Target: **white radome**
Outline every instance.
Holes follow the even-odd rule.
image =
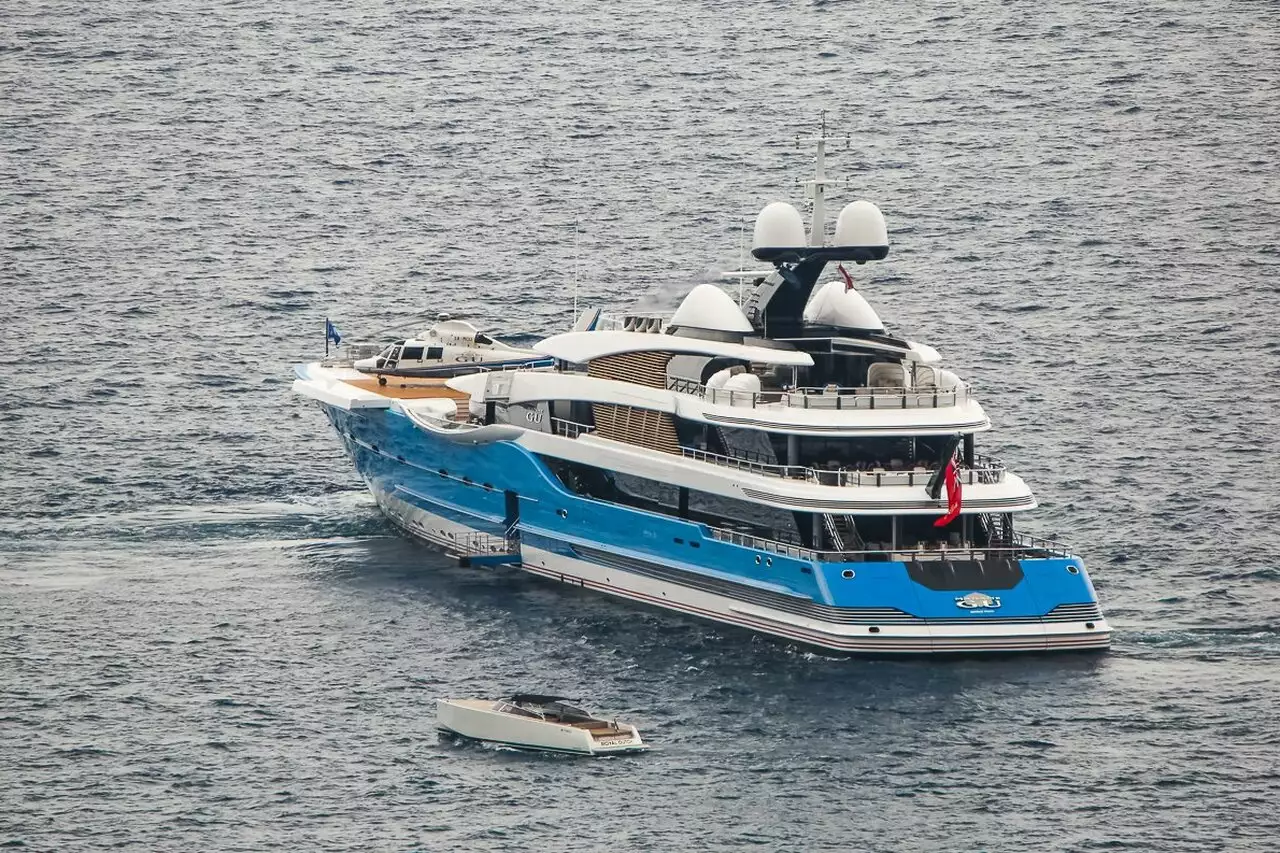
[[[807,245],[806,232],[802,216],[794,206],[785,202],[774,202],[765,206],[758,215],[753,234],[752,249],[773,248],[799,248]]]
[[[739,307],[729,295],[715,285],[704,283],[693,288],[673,314],[669,322],[673,326],[746,334],[752,332],[753,328]]]
[[[847,290],[843,280],[833,280],[817,289],[804,309],[803,319],[807,324],[881,332],[885,327],[873,308],[856,290]]]
[[[865,247],[889,245],[886,222],[881,212],[872,202],[859,200],[850,203],[841,210],[837,220],[835,232],[835,245],[840,247],[855,246]]]

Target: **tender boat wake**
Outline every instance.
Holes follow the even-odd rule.
[[[831,650],[876,653],[994,652],[1105,649],[1111,633],[1081,559],[1064,546],[1016,531],[1015,517],[1037,506],[1030,487],[1001,462],[976,452],[976,437],[992,427],[971,386],[945,367],[937,350],[888,331],[843,265],[882,261],[890,251],[884,218],[873,203],[855,200],[840,211],[829,240],[825,218],[824,140],[819,138],[812,223],[808,233],[798,209],[779,201],[765,207],[756,221],[751,254],[774,269],[757,277],[742,306],[715,285],[697,285],[672,315],[583,313],[573,328],[514,355],[472,329],[443,323],[424,338],[399,341],[371,360],[334,359],[296,367],[295,392],[319,403],[384,513],[405,531],[476,565],[510,564],[545,578]],[[485,361],[461,358],[484,347]]]

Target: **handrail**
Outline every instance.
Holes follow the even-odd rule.
[[[726,456],[692,448],[681,447],[682,454],[687,458],[727,467],[732,467],[755,473],[782,478],[805,479],[810,469],[799,466],[788,466],[761,462],[735,457]]]
[[[712,453],[708,451],[681,447],[682,455],[690,459],[784,479],[802,479],[820,485],[843,487],[866,486],[926,486],[934,474],[933,469],[907,470],[889,470],[817,469],[805,466],[793,466],[762,462]],[[999,460],[990,457],[978,456],[973,467],[957,468],[957,475],[962,485],[993,484],[1003,482],[1008,470]]]
[[[878,468],[873,470],[857,469],[841,469],[837,470],[807,469],[810,473],[809,479],[822,485],[851,486],[926,486],[934,475],[936,469],[917,468],[910,470],[895,470]],[[1007,473],[1006,467],[999,459],[978,455],[972,467],[956,467],[957,476],[962,485],[995,484],[1003,482]]]
[[[958,405],[962,399],[968,399],[972,393],[971,385],[964,383],[948,388],[933,387],[915,388],[894,387],[828,386],[821,388],[794,388],[784,394],[784,406],[809,409],[887,409],[938,408]]]
[[[493,365],[486,365],[482,363],[478,363],[471,365],[476,373],[500,373],[524,371],[530,371],[549,368],[554,365],[554,358],[549,356],[531,357],[527,360],[516,363]]]
[[[714,404],[755,408],[772,407],[815,409],[858,410],[930,408],[955,406],[972,395],[972,387],[968,382],[945,389],[936,387],[920,388],[842,386],[810,387],[771,391],[753,391],[710,387],[688,378],[668,377],[667,389],[700,397]]]
[[[453,537],[453,545],[459,553],[470,556],[479,556],[489,554],[515,553],[519,549],[514,540],[498,535],[477,531],[467,532]]]
[[[576,438],[581,435],[595,432],[595,427],[590,425],[561,418],[551,417],[549,419],[552,433],[558,435],[569,438]]]
[[[676,377],[668,377],[667,389],[681,393],[685,393],[702,398],[712,403],[733,406],[744,406],[754,408],[780,404],[785,396],[783,391],[764,391],[758,392],[738,389],[712,388],[693,380]]]
[[[1012,543],[1001,543],[988,546],[968,546],[952,547],[942,543],[935,549],[915,547],[829,551],[815,549],[732,530],[704,525],[711,535],[716,540],[804,560],[827,562],[871,561],[869,557],[874,555],[878,561],[904,561],[914,559],[934,560],[941,559],[987,559],[989,555],[1010,555],[1041,551],[1053,556],[1067,558],[1074,556],[1065,545],[1046,539],[1026,534],[1014,534]]]

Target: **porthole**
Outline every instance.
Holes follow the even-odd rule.
[[[438,470],[438,474],[442,477],[448,477],[448,470],[443,468]]]
[[[1085,625],[1086,629],[1091,630],[1095,629],[1095,623],[1091,622],[1086,622]]]
[[[565,519],[567,518],[567,510],[563,509],[558,509],[557,514],[560,518]]]
[[[756,565],[760,565],[762,561],[761,557],[759,555],[755,555],[755,563]]]
[[[880,633],[880,628],[876,626],[872,626],[868,628],[869,633],[876,634]]]
[[[766,566],[770,567],[774,564],[772,558],[766,558]]]
[[[852,579],[856,576],[854,570],[850,569],[846,569],[841,572],[841,576],[846,579]]]
[[[1074,575],[1079,573],[1079,568],[1074,565],[1070,565],[1066,568],[1068,572]]]

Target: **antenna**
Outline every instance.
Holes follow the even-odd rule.
[[[576,323],[579,315],[578,304],[579,275],[580,265],[580,221],[575,218],[574,225],[574,247],[573,300],[573,316],[571,320],[571,324]]]
[[[740,257],[739,270],[745,270],[745,256],[746,252],[745,245],[745,224],[740,224]],[[738,302],[740,308],[743,303],[743,277],[738,277]]]
[[[820,135],[813,139],[803,139],[797,136],[796,141],[797,148],[804,142],[816,142],[817,148],[815,159],[815,176],[813,180],[800,182],[806,189],[806,194],[812,201],[812,217],[809,242],[811,246],[821,246],[825,244],[825,186],[847,185],[847,179],[828,179],[825,170],[826,142],[835,140],[826,136],[826,116],[828,111],[824,109],[820,113]],[[850,137],[846,134],[845,139],[846,148],[850,147]]]
[[[571,222],[563,222],[552,224],[551,228],[573,228],[574,236],[571,286],[572,290],[572,308],[573,314],[570,325],[576,323],[578,315],[578,296],[580,277],[581,256],[580,245],[581,224],[580,219],[576,219]]]
[[[763,279],[773,274],[774,269],[764,269],[752,270],[746,268],[747,243],[745,237],[745,224],[741,224],[740,229],[740,261],[738,270],[722,271],[719,275],[720,279],[725,281],[736,279],[738,283],[738,304],[740,308],[744,306],[744,281],[748,279]]]

